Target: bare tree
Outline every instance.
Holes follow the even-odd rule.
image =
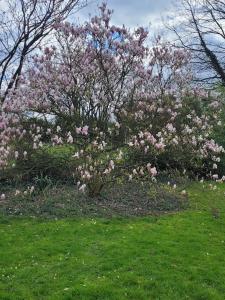
[[[26,59],[32,51],[38,47],[43,39],[50,34],[53,29],[55,23],[62,21],[72,12],[73,12],[85,5],[86,1],[80,0],[0,0],[0,97],[2,103],[9,90],[17,86],[19,77],[20,75]]]
[[[197,73],[197,79],[207,83],[218,82],[225,86],[225,0],[182,0],[181,5],[181,10],[177,17],[175,17],[175,25],[169,27],[171,28],[176,35],[178,42],[178,46],[182,47],[191,51],[193,55],[193,65],[195,66]]]

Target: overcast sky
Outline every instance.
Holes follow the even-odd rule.
[[[172,4],[175,0],[107,0],[108,6],[109,8],[114,10],[112,20],[115,25],[125,25],[130,28],[140,26],[149,27],[156,31],[162,27],[162,18],[165,18],[171,8],[173,7]],[[94,15],[98,12],[98,6],[104,1],[100,0],[86,0],[89,2],[88,6],[79,11],[74,17],[78,18],[80,23],[89,18],[89,14]],[[0,0],[0,10],[5,7],[6,0]]]
[[[133,28],[138,26],[142,26],[149,29],[150,33],[157,34],[162,33],[163,24],[163,20],[168,16],[170,10],[174,11],[173,2],[179,0],[107,0],[108,6],[109,8],[114,10],[112,21],[115,25],[125,25],[129,28]],[[89,14],[94,15],[98,14],[98,7],[104,0],[86,0],[90,3],[86,7],[80,10],[77,14],[70,18],[70,21],[78,20],[79,23],[81,23],[89,18]],[[5,7],[6,0],[0,0],[0,10]]]
[[[165,18],[172,6],[173,0],[108,0],[107,2],[109,8],[114,10],[113,21],[116,25],[120,25],[124,24],[129,28],[140,26],[149,27],[155,30],[161,27],[162,22],[162,18]],[[95,0],[85,8],[81,10],[78,14],[79,19],[82,23],[82,21],[88,18],[89,13],[96,14],[98,4],[101,4],[102,1]]]

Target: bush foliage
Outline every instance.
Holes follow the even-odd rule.
[[[44,49],[34,56],[32,62],[20,79],[17,89],[10,91],[1,106],[0,115],[0,166],[3,177],[44,185],[44,181],[66,181],[75,182],[80,191],[88,191],[89,196],[94,197],[99,196],[104,187],[114,182],[138,180],[156,182],[156,177],[165,171],[177,170],[181,173],[194,177],[204,177],[221,181],[218,175],[223,175],[219,164],[224,151],[219,132],[224,127],[223,106],[220,94],[211,95],[205,90],[193,85],[190,66],[190,53],[176,48],[157,37],[152,48],[146,45],[148,33],[142,26],[132,31],[124,27],[119,27],[111,24],[111,12],[104,3],[100,8],[100,14],[82,25],[75,25],[67,22],[55,24],[58,43]]]

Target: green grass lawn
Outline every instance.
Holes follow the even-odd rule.
[[[130,218],[84,218],[53,220],[34,218],[26,218],[4,217],[0,218],[0,300],[7,299],[13,300],[22,299],[50,299],[54,300],[73,299],[96,299],[115,300],[132,299],[136,300],[147,299],[213,299],[225,300],[225,185],[220,185],[216,191],[210,191],[202,188],[201,184],[194,184],[189,190],[191,205],[188,210],[168,215]]]

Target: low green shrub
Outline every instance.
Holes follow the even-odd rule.
[[[54,182],[58,181],[65,182],[72,181],[73,179],[72,175],[75,169],[74,162],[72,156],[75,151],[75,147],[66,145],[67,146],[45,146],[35,151],[32,151],[26,159],[16,161],[12,160],[9,168],[5,170],[2,174],[1,179],[5,181],[7,180],[16,181],[25,181],[29,182],[42,181],[48,178]]]

